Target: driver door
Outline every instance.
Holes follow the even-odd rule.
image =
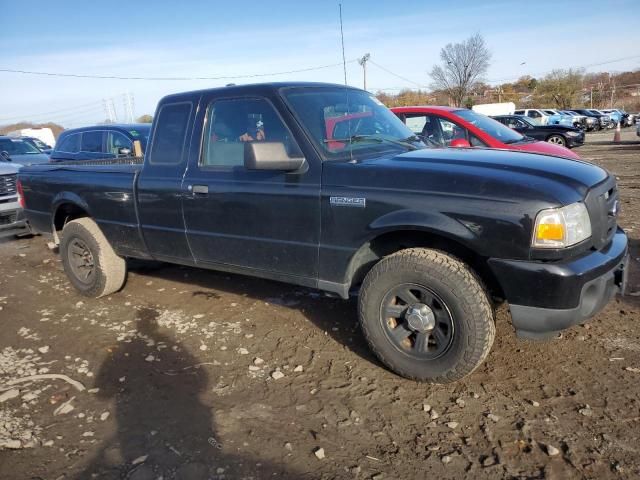
[[[202,144],[197,163],[190,165],[183,182],[183,211],[189,245],[198,264],[222,265],[298,277],[317,278],[320,225],[320,164],[307,157],[306,167],[296,172],[272,170],[250,170],[244,167],[245,142],[283,142],[288,152],[299,149],[297,142],[273,105],[278,100],[261,97],[228,97],[213,93],[204,96],[199,111],[197,125],[203,125]]]

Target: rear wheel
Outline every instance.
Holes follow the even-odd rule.
[[[492,345],[495,334],[493,312],[487,293],[480,281],[463,262],[443,252],[429,249],[414,248],[401,251],[383,259],[369,272],[362,286],[359,304],[359,316],[362,329],[371,349],[383,363],[393,371],[407,378],[434,383],[449,383],[460,379],[474,371],[485,359]]]
[[[561,135],[559,135],[555,134],[557,135],[552,135],[548,137],[546,141],[550,143],[562,146],[566,146],[566,139]]]
[[[83,295],[90,297],[100,297],[115,292],[123,286],[126,278],[126,261],[117,255],[96,223],[88,218],[80,218],[69,222],[64,226],[60,248],[64,270],[74,287]]]

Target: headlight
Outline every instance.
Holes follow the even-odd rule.
[[[591,237],[592,232],[589,215],[585,205],[579,202],[560,208],[547,209],[540,211],[536,217],[534,232],[532,242],[532,246],[536,248],[565,248],[579,243]]]

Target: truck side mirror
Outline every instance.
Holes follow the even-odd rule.
[[[460,138],[458,139],[451,140],[450,147],[465,148],[471,148],[471,145],[469,141],[465,139]]]
[[[292,171],[300,169],[305,164],[305,159],[302,155],[291,157],[288,153],[283,142],[274,142],[256,141],[254,142],[248,142],[244,143],[244,167],[249,170],[269,170]]]

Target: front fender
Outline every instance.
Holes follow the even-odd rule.
[[[443,236],[448,237],[461,243],[468,247],[477,238],[472,230],[454,218],[445,215],[439,212],[422,212],[411,210],[398,210],[388,213],[374,220],[368,227],[370,234],[370,240],[380,235],[391,231],[406,230],[418,230]]]

